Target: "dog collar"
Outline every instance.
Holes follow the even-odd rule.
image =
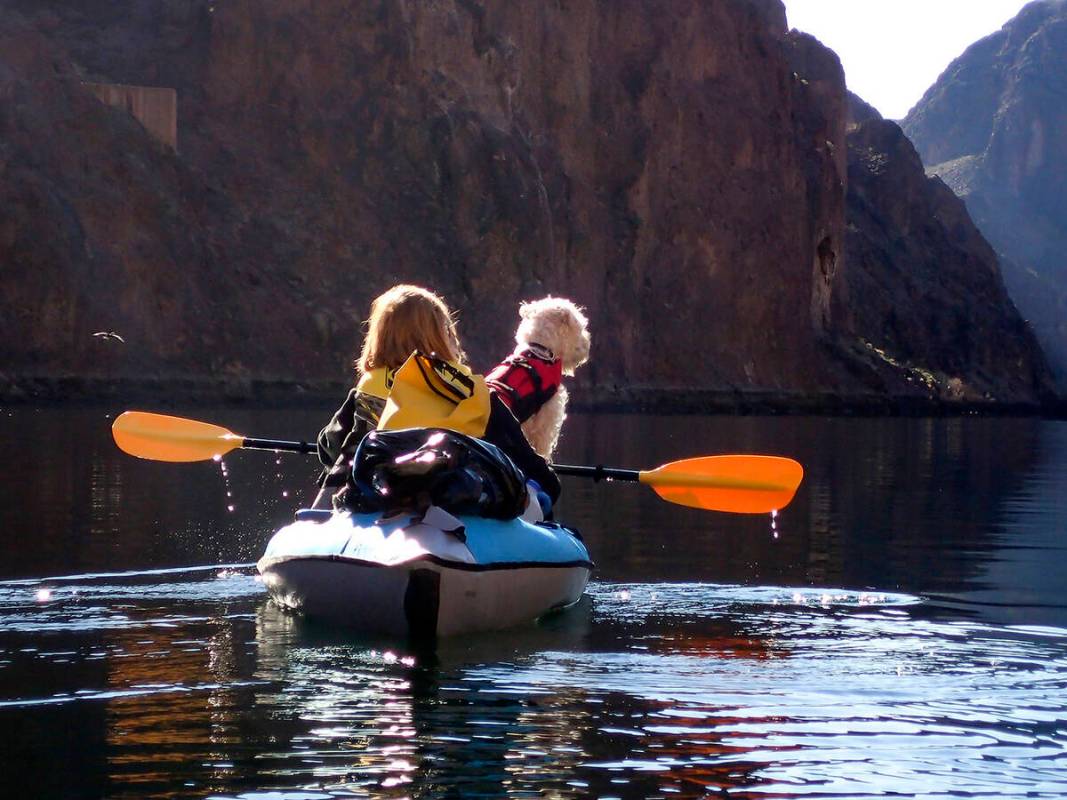
[[[549,348],[537,342],[529,342],[525,349],[532,351],[535,356],[545,361],[551,362],[557,360],[552,350]]]

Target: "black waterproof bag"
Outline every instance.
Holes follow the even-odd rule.
[[[349,482],[344,498],[345,505],[355,511],[390,513],[408,511],[421,512],[432,504],[454,514],[465,514],[500,519],[511,519],[523,514],[527,500],[525,478],[509,457],[494,445],[459,433],[443,429],[413,428],[409,429],[373,431],[364,438],[356,453]]]

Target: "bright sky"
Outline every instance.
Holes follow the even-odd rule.
[[[787,10],[789,26],[811,34],[837,53],[843,64],[849,89],[878,109],[886,119],[902,119],[950,63],[972,43],[996,31],[1017,14],[1028,0],[783,0]]]

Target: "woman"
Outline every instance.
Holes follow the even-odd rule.
[[[439,296],[421,287],[403,284],[391,288],[373,301],[365,340],[356,366],[359,379],[329,423],[320,432],[317,440],[319,459],[325,466],[320,482],[323,489],[315,503],[318,508],[325,498],[325,488],[346,484],[356,450],[366,435],[377,427],[396,372],[413,352],[432,354],[459,370],[470,373],[463,363],[465,356],[459,341],[452,312]],[[535,480],[555,503],[560,491],[558,480],[545,461],[533,451],[523,435],[516,419],[498,398],[494,398],[484,439],[500,447],[528,478]]]

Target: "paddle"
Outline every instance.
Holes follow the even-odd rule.
[[[662,498],[670,502],[696,508],[736,513],[766,513],[783,508],[791,501],[803,477],[802,465],[791,459],[773,456],[747,455],[723,455],[691,458],[669,463],[652,470],[643,471],[583,466],[552,465],[558,474],[608,480],[640,482],[649,486]],[[146,412],[126,411],[117,418],[112,427],[113,436],[120,450],[141,458],[173,462],[190,462],[213,459],[238,448],[313,453],[317,447],[311,443],[245,437],[213,424],[177,417]]]
[[[595,480],[615,480],[639,482],[649,486],[663,499],[676,504],[702,509],[739,513],[763,514],[782,509],[790,503],[803,477],[803,468],[797,461],[783,457],[759,455],[722,455],[691,458],[668,463],[652,470],[643,471],[583,466],[551,465],[556,474],[591,477]]]
[[[178,417],[147,412],[128,411],[118,416],[112,426],[112,432],[116,443],[125,453],[146,459],[171,462],[193,462],[220,457],[235,449],[262,449],[306,453],[314,453],[318,450],[313,443],[252,438],[241,436],[214,424]]]

